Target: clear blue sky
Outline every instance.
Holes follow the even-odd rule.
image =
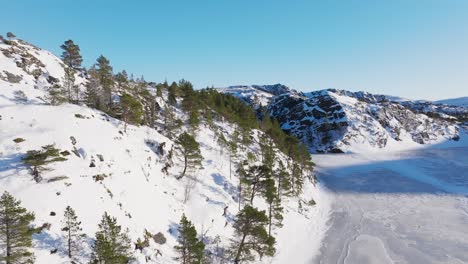
[[[80,45],[86,66],[90,66],[101,53],[111,60],[115,70],[125,70],[155,81],[186,79],[191,81],[198,87],[214,86],[218,87],[239,84],[265,84],[282,83],[302,91],[310,91],[325,88],[334,88],[396,95],[416,99],[439,99],[451,97],[468,96],[468,0],[393,0],[289,1],[236,0],[226,1],[217,0],[113,1],[100,0],[86,1],[59,0],[41,1],[10,0],[1,2],[2,14],[1,32],[12,31],[19,37],[60,55],[60,43],[70,38]]]

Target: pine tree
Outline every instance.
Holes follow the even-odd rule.
[[[65,71],[64,79],[63,81],[65,90],[67,94],[67,98],[70,103],[79,101],[79,92],[78,88],[75,84],[75,71],[81,70],[82,59],[79,46],[74,43],[73,40],[67,40],[60,46],[63,51],[61,57],[66,66]],[[75,95],[75,99],[72,99],[73,95]]]
[[[163,93],[163,89],[165,89],[163,84],[157,84],[156,87],[156,96],[158,97],[162,97]]]
[[[68,98],[67,97],[67,92],[64,87],[63,87],[58,84],[55,84],[47,88],[47,93],[46,98],[45,98],[48,103],[52,105],[59,105],[63,103],[67,102]]]
[[[264,211],[260,211],[253,207],[246,205],[238,214],[234,225],[235,235],[236,239],[231,243],[231,249],[234,263],[237,264],[244,262],[255,260],[254,252],[258,254],[261,258],[264,256],[273,256],[275,252],[275,238],[269,235],[264,227],[268,222],[268,218]]]
[[[88,75],[88,83],[86,84],[86,88],[84,94],[84,99],[87,106],[93,108],[102,110],[101,104],[100,91],[100,87],[98,74],[96,69],[93,65],[90,70],[89,68]]]
[[[283,195],[289,196],[287,195],[290,195],[291,187],[291,182],[292,180],[290,178],[291,176],[287,170],[283,162],[279,160],[279,167],[276,171],[275,174],[277,185],[277,195],[280,199]]]
[[[156,123],[156,120],[157,116],[156,116],[161,109],[160,105],[157,103],[156,98],[153,94],[151,94],[149,90],[144,87],[140,92],[139,90],[139,95],[141,103],[142,104],[144,109],[143,114],[144,124],[148,125],[150,127],[154,128]]]
[[[178,91],[178,87],[176,82],[173,82],[168,88],[168,103],[172,105],[176,105],[177,101],[177,99],[176,101]]]
[[[124,69],[123,71],[116,74],[115,77],[115,81],[117,85],[117,87],[119,92],[124,92],[126,88],[127,88],[129,83],[128,76],[127,72]]]
[[[240,141],[240,134],[237,128],[237,126],[234,130],[234,132],[230,135],[230,139],[227,143],[227,145],[229,153],[229,170],[230,180],[232,177],[232,169],[233,161],[237,152],[239,143]]]
[[[4,255],[0,255],[0,263],[11,264],[21,264],[34,263],[34,255],[30,250],[32,246],[32,235],[34,231],[29,225],[34,221],[35,217],[33,213],[27,211],[25,208],[21,207],[21,203],[6,191],[0,198],[0,248]]]
[[[282,216],[283,209],[281,203],[281,198],[282,197],[278,196],[277,189],[275,185],[273,178],[269,178],[265,181],[265,185],[264,196],[266,201],[268,205],[268,234],[271,235],[273,227],[282,227],[283,214]]]
[[[101,55],[97,60],[96,66],[96,70],[99,82],[100,86],[101,84],[104,99],[107,109],[106,109],[108,113],[110,113],[112,109],[112,96],[114,81],[113,79],[112,68],[108,59]]]
[[[182,95],[182,101],[181,105],[183,110],[187,112],[189,115],[189,124],[194,130],[198,126],[200,122],[199,113],[199,101],[197,97],[197,93],[193,90],[193,85],[189,82],[183,79],[179,81],[179,85],[178,86],[180,91]]]
[[[77,85],[75,85],[75,71],[71,68],[67,67],[66,69],[65,67],[65,76],[64,74],[63,81],[64,91],[66,94],[67,101],[70,103],[77,103],[79,100],[79,91]]]
[[[180,176],[176,179],[181,179],[185,174],[188,169],[192,169],[199,168],[203,165],[201,163],[203,159],[200,151],[200,147],[199,143],[195,140],[193,136],[185,132],[180,134],[175,143],[179,145],[179,147],[182,152],[184,156],[184,169]]]
[[[163,113],[163,128],[166,133],[166,136],[171,137],[172,139],[174,130],[178,128],[179,126],[174,113],[170,107],[166,105],[163,110],[162,115]]]
[[[140,102],[133,97],[126,93],[124,93],[120,98],[120,104],[122,111],[122,118],[125,123],[125,130],[126,132],[127,123],[134,124],[140,124],[142,120],[142,117],[144,113],[143,108]]]
[[[255,197],[259,194],[265,193],[266,185],[271,179],[271,174],[269,170],[270,169],[263,165],[256,165],[250,167],[245,173],[241,179],[242,184],[248,188],[243,188],[245,193],[243,196],[249,200],[247,200],[252,206]]]
[[[61,49],[63,49],[63,53],[62,53],[61,57],[64,63],[70,68],[74,70],[81,70],[82,58],[79,46],[74,43],[73,40],[67,40],[61,45]]]
[[[205,246],[203,242],[197,238],[197,232],[193,224],[187,219],[185,215],[182,215],[179,226],[178,230],[179,234],[177,239],[178,245],[174,246],[178,256],[174,259],[183,264],[201,264],[204,256],[204,252]]]
[[[41,150],[31,150],[27,151],[26,155],[23,159],[23,162],[30,167],[31,173],[35,181],[39,183],[42,179],[41,175],[43,171],[51,170],[45,165],[55,162],[65,161],[67,159],[60,155],[60,150],[56,149],[54,145],[47,145],[43,146]]]
[[[99,230],[96,234],[96,239],[94,243],[91,264],[127,264],[131,258],[131,242],[126,232],[122,232],[121,226],[117,225],[117,221],[116,218],[110,216],[105,212],[99,226]]]
[[[64,218],[62,231],[66,233],[66,242],[67,254],[70,259],[75,259],[77,254],[82,251],[81,243],[84,236],[86,236],[82,232],[81,223],[78,218],[74,210],[69,206],[67,206],[64,213]]]

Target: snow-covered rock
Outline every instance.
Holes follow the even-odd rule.
[[[451,106],[422,101],[411,101],[400,98],[383,95],[376,95],[365,92],[354,92],[332,89],[303,93],[288,89],[283,90],[279,93],[267,93],[262,89],[251,86],[248,93],[237,92],[239,88],[221,89],[222,92],[233,94],[256,107],[256,101],[251,99],[260,97],[264,98],[262,105],[267,108],[271,116],[277,119],[284,130],[300,138],[313,152],[354,152],[374,150],[385,148],[404,148],[421,144],[431,144],[446,140],[458,140],[460,136],[460,130],[459,121],[465,120],[468,115],[468,108]]]

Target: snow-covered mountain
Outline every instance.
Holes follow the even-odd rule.
[[[67,104],[52,106],[44,103],[48,87],[61,84],[64,73],[64,63],[51,53],[20,40],[11,40],[6,43],[0,43],[0,193],[7,191],[22,201],[22,205],[36,215],[35,225],[40,226],[47,223],[49,228],[34,236],[34,251],[37,263],[69,263],[63,249],[62,214],[68,204],[75,209],[87,238],[87,243],[81,257],[82,262],[86,264],[92,240],[104,211],[117,218],[118,223],[128,230],[133,243],[144,236],[145,229],[154,235],[160,233],[167,241],[150,240],[150,246],[141,251],[135,251],[135,263],[178,263],[174,259],[178,223],[183,212],[192,221],[206,243],[208,251],[221,257],[221,250],[229,246],[233,233],[233,220],[238,211],[238,191],[239,179],[231,166],[229,154],[219,142],[220,135],[230,139],[236,125],[228,122],[215,121],[213,126],[202,122],[196,134],[203,158],[203,167],[191,176],[176,180],[183,169],[183,158],[177,148],[173,138],[163,134],[160,130],[144,126],[125,125],[122,121],[111,117],[100,111],[80,105]],[[327,202],[316,185],[306,182],[302,195],[284,201],[284,227],[274,231],[277,241],[277,255],[273,258],[262,258],[264,263],[306,262],[319,247],[320,237],[324,233]],[[22,160],[28,150],[36,150],[50,143],[66,155],[66,161],[50,164],[51,170],[44,172],[43,179],[39,184],[34,181]],[[253,141],[248,147],[238,147],[237,160],[251,159],[261,161],[258,141],[263,132],[253,129],[250,133]],[[181,120],[187,119],[187,115],[179,108],[167,104],[167,91],[156,100],[161,109],[168,108]],[[76,82],[80,88],[87,82],[84,73],[76,72]],[[277,161],[290,162],[287,156],[278,151],[276,155]],[[281,87],[263,88],[272,93]],[[265,201],[258,200],[259,207],[265,208]],[[290,242],[291,234],[296,236],[295,244]],[[317,205],[309,205],[313,199]]]
[[[457,106],[468,107],[468,97],[459,97],[461,98],[456,98],[441,100],[435,101],[435,103],[440,104],[455,106]]]
[[[230,86],[226,88],[219,88],[218,90],[223,93],[231,94],[236,97],[240,99],[250,105],[256,109],[260,107],[264,107],[268,106],[272,98],[279,95],[286,93],[294,93],[297,92],[284,85],[280,84],[276,84],[272,85],[256,85],[246,86],[244,85]]]
[[[468,115],[468,108],[436,104],[430,102],[401,100],[401,98],[382,95],[376,95],[364,92],[351,92],[333,89],[323,90],[307,93],[303,93],[285,88],[281,93],[268,93],[263,89],[258,89],[251,85],[248,93],[238,93],[235,87],[228,90],[224,89],[220,91],[230,93],[249,103],[255,102],[255,98],[264,97],[262,105],[268,109],[270,115],[278,120],[284,130],[296,136],[309,146],[311,151],[322,152],[329,152],[366,151],[387,148],[404,148],[421,144],[432,144],[447,140],[457,141],[464,134],[459,125],[459,121],[465,120]]]

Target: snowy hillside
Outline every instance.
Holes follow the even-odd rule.
[[[460,127],[457,120],[464,121],[468,114],[468,108],[438,105],[427,102],[417,102],[402,100],[397,100],[393,97],[372,94],[364,92],[350,92],[341,90],[330,89],[306,93],[299,93],[293,90],[277,95],[270,94],[267,106],[270,115],[278,120],[282,128],[301,139],[308,145],[311,151],[322,152],[356,152],[383,149],[399,149],[411,147],[416,147],[421,144],[433,144],[447,140],[457,141],[460,136]],[[237,94],[235,90],[221,90],[242,98],[243,94]],[[251,89],[250,93],[255,94]]]
[[[241,86],[243,85],[235,86],[230,86],[226,88],[219,88],[218,90],[223,93],[230,94],[238,98],[257,109],[262,106],[264,107],[268,106],[272,98],[279,95],[286,93],[291,93],[296,92],[281,84],[276,84],[274,85],[261,85]]]
[[[148,248],[134,251],[135,263],[178,263],[174,260],[178,223],[183,213],[192,221],[200,234],[214,263],[224,263],[222,250],[230,245],[233,235],[233,223],[239,210],[238,193],[239,180],[235,168],[231,168],[229,153],[219,142],[220,134],[229,139],[236,126],[228,122],[214,121],[215,130],[203,121],[195,133],[203,158],[202,168],[179,180],[175,179],[183,170],[184,160],[173,139],[164,134],[158,129],[142,126],[129,125],[102,112],[82,105],[65,104],[54,106],[45,104],[48,88],[56,84],[61,84],[64,73],[64,66],[60,59],[48,52],[21,41],[13,40],[13,44],[0,44],[0,193],[7,191],[22,202],[22,206],[36,214],[35,226],[41,226],[48,223],[49,227],[34,236],[34,251],[37,263],[70,263],[64,251],[63,214],[65,207],[69,205],[75,209],[86,236],[85,249],[80,257],[81,263],[87,263],[98,224],[104,212],[116,217],[119,224],[128,229],[132,243],[143,237],[145,230],[154,235],[160,233],[166,238],[166,242],[151,240]],[[325,220],[328,214],[328,201],[312,180],[306,182],[302,193],[297,197],[291,197],[283,201],[284,213],[283,227],[275,230],[277,254],[272,258],[265,257],[257,263],[284,263],[288,261],[304,263],[311,259],[320,247],[320,239],[325,231]],[[52,163],[49,170],[43,173],[43,180],[36,184],[23,160],[28,150],[38,150],[51,143],[61,151],[65,161]],[[236,160],[251,159],[261,161],[259,141],[262,131],[252,130],[250,135],[254,141],[247,147],[239,147]],[[158,106],[173,110],[180,119],[188,118],[184,112],[167,104],[167,91],[156,99]],[[87,81],[82,73],[76,72],[76,81],[82,92]],[[288,164],[292,162],[286,155],[277,150],[276,160]],[[255,201],[261,209],[266,209],[266,203],[258,197]],[[292,234],[297,236],[293,244],[290,239]],[[176,133],[184,132],[187,127],[183,126]]]
[[[457,106],[468,107],[468,97],[462,97],[458,98],[448,99],[443,100],[435,101],[435,103],[440,104],[455,106]]]

